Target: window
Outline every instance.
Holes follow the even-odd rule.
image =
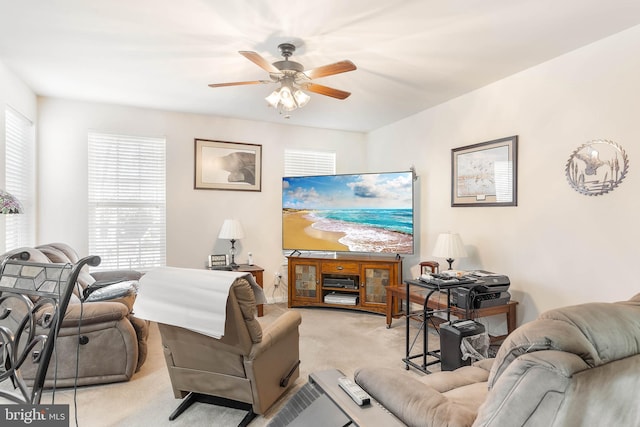
[[[34,126],[31,121],[11,107],[7,107],[5,112],[6,120],[5,169],[5,190],[18,198],[24,209],[24,214],[5,215],[5,251],[25,246],[34,246],[35,242],[35,147]]]
[[[99,255],[103,259],[98,269],[133,269],[144,270],[166,264],[165,163],[165,139],[119,135],[90,132],[88,136],[89,144],[88,178],[89,198],[89,249],[91,254]]]
[[[284,157],[284,176],[325,175],[336,174],[336,152],[296,150],[285,150]]]

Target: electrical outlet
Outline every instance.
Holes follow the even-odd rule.
[[[282,274],[279,272],[275,272],[274,287],[276,289],[278,289],[280,284],[282,280]]]

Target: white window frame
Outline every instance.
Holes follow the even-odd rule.
[[[97,270],[124,269],[135,269],[141,271],[166,265],[166,138],[122,135],[90,131],[88,135],[89,154],[88,160],[89,240],[89,253],[98,255],[103,259]]]
[[[5,108],[5,185],[4,189],[19,200],[23,208],[23,214],[5,215],[5,243],[4,252],[21,247],[31,247],[35,245],[35,181],[35,126],[31,120],[10,106]]]

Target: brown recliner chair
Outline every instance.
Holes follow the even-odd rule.
[[[263,330],[256,318],[257,310],[255,297],[249,282],[243,278],[237,278],[230,287],[226,308],[226,318],[223,338],[217,339],[176,326],[158,323],[167,366],[175,397],[185,399],[168,419],[173,420],[196,401],[204,401],[229,407],[250,410],[239,426],[245,426],[258,414],[264,414],[299,376],[299,335],[298,328],[301,322],[300,314],[292,311],[286,312]]]

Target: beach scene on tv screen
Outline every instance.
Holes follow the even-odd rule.
[[[283,249],[326,251],[392,253],[402,254],[413,253],[413,177],[410,171],[393,173],[296,177],[283,177]]]

